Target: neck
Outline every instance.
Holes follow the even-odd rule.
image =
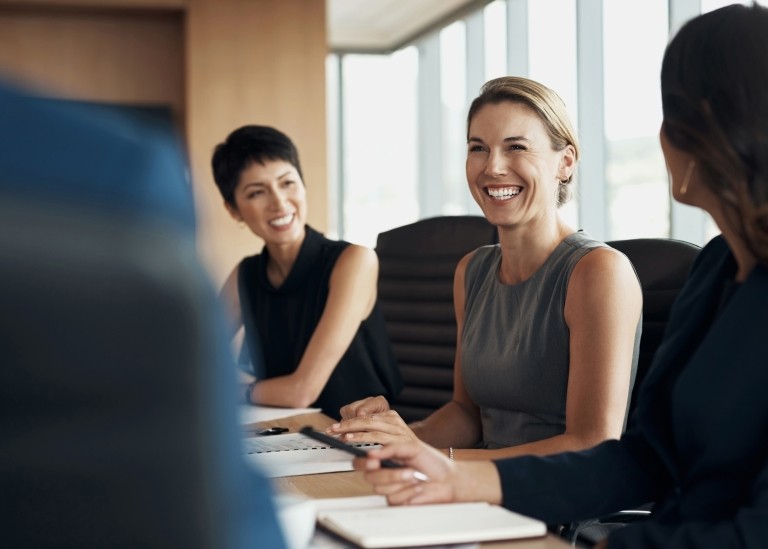
[[[745,281],[746,279],[758,263],[756,256],[750,250],[743,238],[727,219],[727,216],[720,211],[714,211],[710,213],[716,223],[728,245],[733,255],[737,265],[737,271],[735,277],[735,281],[740,283]]]
[[[556,223],[532,229],[522,228],[509,228],[499,227],[499,238],[502,258],[499,275],[501,282],[505,284],[518,284],[528,279],[541,267],[564,238],[575,231],[558,218]]]
[[[295,263],[300,251],[304,239],[286,244],[266,244],[269,254],[269,259],[267,265],[267,276],[271,284],[276,287],[280,287],[289,274]]]

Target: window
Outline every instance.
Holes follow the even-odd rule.
[[[529,77],[540,82],[555,91],[565,103],[571,121],[579,136],[577,98],[576,19],[575,0],[538,0],[528,3],[529,29],[547,29],[547,32],[529,32],[529,62],[530,72]],[[578,177],[576,177],[572,199],[561,208],[560,214],[566,223],[575,228],[581,228],[578,212],[578,205],[580,198]]]
[[[570,225],[590,231],[600,239],[675,236],[701,245],[718,231],[715,225],[698,211],[673,203],[669,194],[667,171],[657,136],[662,118],[659,84],[661,61],[669,38],[670,12],[676,25],[698,11],[698,0],[649,0],[632,2],[561,0],[492,0],[476,12],[418,39],[414,45],[388,55],[346,54],[341,57],[338,91],[329,86],[329,95],[340,94],[338,125],[329,124],[332,155],[332,179],[340,181],[337,204],[341,238],[373,246],[378,233],[429,215],[481,214],[467,189],[464,170],[466,113],[482,82],[509,73],[511,65],[559,93],[582,141],[582,168],[587,175],[582,182],[577,175],[574,198],[560,213]],[[730,4],[735,0],[700,0],[702,13]]]
[[[607,200],[608,208],[608,237],[612,239],[643,237],[664,237],[669,235],[670,223],[668,179],[658,137],[662,116],[659,82],[659,72],[668,34],[667,0],[647,0],[643,2],[604,2],[604,80]]]
[[[340,198],[342,202],[343,233],[339,237],[374,248],[378,233],[393,227],[409,223],[418,219],[417,178],[417,138],[416,85],[418,62],[416,48],[409,47],[389,55],[345,55],[342,59],[341,109],[343,109],[341,135],[342,146],[341,179],[343,183]]]

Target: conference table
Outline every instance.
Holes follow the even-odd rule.
[[[365,482],[361,473],[357,471],[316,474],[276,478],[272,479],[275,490],[282,493],[296,493],[312,498],[326,498],[363,496],[375,494],[370,485]],[[334,421],[322,413],[311,413],[275,420],[262,422],[244,427],[247,436],[248,432],[275,426],[287,427],[292,432],[296,432],[302,427],[308,425],[319,430],[323,430]],[[479,545],[484,549],[562,549],[572,547],[563,540],[552,534],[548,534],[544,537],[500,542],[485,542]]]

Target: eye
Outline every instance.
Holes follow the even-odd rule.
[[[528,149],[524,146],[520,144],[513,144],[507,149],[509,150],[524,151]]]
[[[477,144],[472,144],[468,146],[468,151],[469,153],[478,152],[482,152],[486,150],[484,146]]]
[[[260,189],[258,190],[253,190],[246,193],[246,198],[248,199],[252,199],[258,196],[259,196],[263,195],[265,191],[264,191]]]

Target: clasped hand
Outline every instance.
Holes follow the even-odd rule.
[[[342,421],[334,424],[326,429],[327,434],[339,435],[342,440],[363,443],[376,443],[384,445],[388,445],[418,440],[418,438],[396,411],[390,409],[388,402],[383,396],[368,398],[354,402],[345,406],[340,410]]]

